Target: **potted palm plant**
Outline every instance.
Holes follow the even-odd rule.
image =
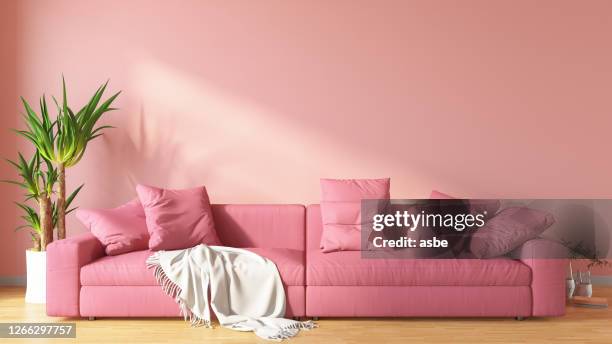
[[[65,219],[66,211],[66,194],[65,169],[75,165],[81,160],[90,141],[102,135],[102,130],[113,127],[109,126],[95,126],[103,114],[117,109],[111,107],[112,103],[119,96],[119,91],[100,104],[101,99],[106,89],[108,81],[99,87],[89,101],[76,113],[68,106],[68,102],[65,79],[62,77],[62,91],[63,97],[61,106],[54,97],[58,112],[57,118],[49,130],[46,130],[45,115],[48,119],[46,103],[43,96],[41,103],[42,120],[37,116],[26,101],[22,99],[26,110],[26,119],[29,131],[16,131],[34,144],[37,150],[46,161],[51,161],[58,169],[58,187],[57,202],[58,216],[57,221],[58,239],[64,239],[66,235]]]
[[[53,189],[57,179],[57,170],[47,161],[42,162],[39,153],[35,152],[30,160],[26,160],[22,154],[18,154],[18,161],[6,160],[18,170],[20,180],[7,182],[18,185],[25,191],[24,198],[21,202],[15,202],[22,212],[22,219],[24,223],[16,228],[15,231],[27,229],[32,240],[32,248],[26,250],[27,281],[26,302],[31,303],[45,303],[46,257],[46,248],[53,240],[53,233],[57,220],[57,208],[52,200]],[[83,186],[79,186],[68,198],[66,203],[68,207]],[[68,213],[75,209],[68,209]]]
[[[33,303],[45,303],[44,280],[46,276],[46,256],[44,252],[47,246],[53,239],[52,208],[51,193],[57,177],[56,171],[52,167],[44,172],[41,169],[40,155],[36,152],[28,162],[20,152],[18,161],[6,160],[18,170],[21,181],[8,181],[22,187],[26,192],[24,202],[14,202],[23,212],[21,218],[26,222],[15,230],[28,229],[34,246],[26,252],[27,280],[26,302]],[[31,206],[32,201],[36,203],[38,210]]]
[[[25,192],[24,199],[16,204],[24,214],[20,217],[26,222],[15,230],[29,229],[34,246],[26,252],[27,279],[26,302],[45,303],[46,277],[46,248],[54,239],[54,229],[58,228],[57,239],[64,239],[66,235],[65,224],[65,215],[74,210],[70,205],[83,186],[77,188],[66,198],[65,175],[65,168],[77,164],[83,156],[88,142],[101,135],[103,130],[109,126],[96,127],[97,122],[103,114],[114,109],[110,106],[119,93],[117,93],[99,105],[102,96],[108,83],[101,85],[87,104],[76,113],[67,105],[66,86],[63,79],[63,100],[61,105],[54,99],[58,112],[55,121],[50,119],[45,96],[40,98],[40,115],[35,112],[26,100],[22,98],[26,130],[15,130],[18,134],[26,138],[34,145],[35,151],[31,159],[26,160],[20,152],[18,161],[7,160],[17,171],[20,179],[4,181],[20,186]]]

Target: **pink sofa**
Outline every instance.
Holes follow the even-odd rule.
[[[520,260],[504,259],[472,260],[404,260],[361,259],[360,252],[344,252],[322,253],[319,247],[322,226],[319,206],[283,205],[213,205],[214,221],[221,240],[225,245],[249,249],[274,261],[278,268],[286,289],[287,303],[287,316],[372,316],[498,316],[502,317],[559,316],[565,313],[565,261],[534,259],[533,252],[542,242],[537,240],[526,243],[520,250]],[[171,317],[180,315],[175,301],[164,294],[145,265],[145,260],[152,252],[146,251],[133,252],[117,256],[106,256],[99,242],[90,232],[52,243],[47,249],[47,314],[51,316],[84,317]]]
[[[164,294],[153,277],[152,271],[146,269],[145,260],[152,253],[148,251],[133,252],[116,256],[106,256],[100,242],[90,232],[54,242],[47,248],[47,314],[51,316],[90,317],[170,317],[179,316],[179,308],[173,299]],[[213,215],[218,234],[222,242],[228,246],[245,248],[273,260],[276,264],[286,288],[287,316],[305,316],[305,208],[301,205],[212,205]]]
[[[505,259],[361,259],[360,252],[348,251],[322,253],[319,247],[322,225],[319,205],[312,205],[307,208],[306,285],[306,315],[313,317],[325,316],[338,317],[401,317],[410,316],[433,317],[501,317],[558,316],[565,314],[565,270],[567,263],[561,259],[534,259],[534,251],[538,246],[545,244],[544,240],[535,240],[525,243],[519,253],[521,260]]]

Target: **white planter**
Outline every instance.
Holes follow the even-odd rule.
[[[592,297],[592,284],[588,283],[589,284],[579,284],[576,288],[576,290],[575,295],[578,296],[588,297]]]
[[[46,252],[41,252],[26,250],[27,280],[27,286],[25,300],[28,303],[35,303],[42,304],[46,303]]]
[[[575,290],[576,286],[575,281],[572,279],[566,279],[566,291],[567,299],[571,299],[574,295]]]

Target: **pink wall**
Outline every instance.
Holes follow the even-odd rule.
[[[425,197],[433,187],[463,197],[611,197],[612,98],[610,92],[612,49],[612,2],[608,1],[348,1],[182,1],[179,6],[169,1],[28,1],[18,2],[17,93],[33,100],[43,92],[58,94],[61,72],[66,76],[73,100],[84,101],[100,82],[110,77],[112,90],[123,89],[119,110],[105,120],[117,128],[91,146],[81,165],[69,170],[69,186],[87,183],[77,202],[82,206],[113,206],[132,198],[136,181],[177,188],[206,183],[213,202],[318,202],[318,177],[391,177],[393,198]],[[23,273],[20,238],[3,228],[0,252],[11,246],[20,254],[0,260],[0,276]],[[10,200],[2,197],[0,208],[10,220]],[[71,217],[69,233],[83,230]]]
[[[17,91],[16,87],[17,75],[17,58],[16,54],[17,48],[17,8],[16,1],[0,1],[0,158],[16,158],[16,141],[9,129],[17,126]],[[28,236],[23,233],[15,234],[13,230],[17,225],[16,206],[12,203],[21,195],[15,187],[4,183],[0,183],[0,214],[1,218],[0,235],[0,279],[4,276],[15,276],[24,274],[24,253],[23,249],[30,241]],[[13,178],[13,169],[1,159],[0,164],[0,179]]]

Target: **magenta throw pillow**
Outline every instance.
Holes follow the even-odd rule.
[[[491,219],[487,221],[483,227],[476,229],[471,236],[470,250],[477,258],[489,258],[498,257],[506,254],[517,248],[527,241],[537,237],[555,222],[553,215],[544,211],[523,207],[511,207],[504,210]]]
[[[149,234],[147,228],[143,207],[137,198],[123,205],[112,209],[77,209],[76,216],[92,233],[104,246],[107,255],[117,255],[133,251],[146,250],[148,247]]]
[[[323,252],[344,251],[361,251],[361,233],[362,221],[371,221],[366,217],[362,219],[361,208],[362,199],[390,200],[390,178],[383,179],[321,179],[321,189],[322,195],[321,210],[323,229],[320,246]],[[386,202],[380,206],[384,208]]]
[[[163,189],[151,186],[137,185],[136,190],[145,212],[147,225],[150,236],[148,245],[151,250],[173,250],[193,247],[199,244],[220,245],[220,241],[215,230],[212,212],[205,187],[177,190]]]

